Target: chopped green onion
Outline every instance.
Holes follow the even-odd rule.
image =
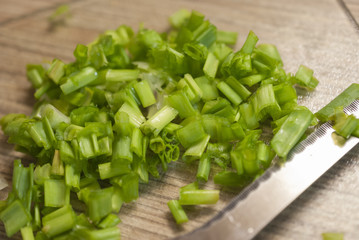
[[[254,33],[253,31],[250,31],[245,42],[242,47],[240,51],[244,53],[251,54],[253,51],[258,40],[258,38]]]
[[[184,191],[181,191],[180,194],[179,201],[180,205],[194,205],[211,204],[215,204],[219,199],[219,190],[188,190]]]
[[[67,205],[43,217],[42,220],[43,225],[42,232],[44,232],[47,236],[52,237],[53,237],[60,234],[70,230],[72,229],[76,222],[76,216],[73,210],[70,205]]]
[[[313,118],[313,114],[309,110],[305,109],[299,109],[292,112],[284,122],[281,126],[277,133],[276,133],[271,141],[271,145],[273,149],[277,154],[279,156],[285,158],[289,152],[300,139],[310,124]]]
[[[120,218],[116,215],[114,214],[110,214],[106,216],[98,225],[98,227],[102,229],[106,229],[109,228],[114,227],[119,223],[121,222]]]
[[[298,84],[304,86],[308,87],[312,89],[316,87],[318,85],[318,81],[317,79],[313,77],[313,70],[312,70],[307,67],[301,64],[298,70],[295,75],[295,79],[296,79]]]
[[[159,136],[153,138],[151,138],[149,144],[149,148],[155,153],[159,153],[165,150],[166,146],[165,148],[165,143],[163,139]]]
[[[8,205],[5,209],[1,211],[0,216],[1,221],[4,223],[5,227],[6,235],[9,237],[11,237],[22,228],[31,221],[31,217],[30,213],[26,210],[19,200],[15,200],[15,201]]]
[[[144,80],[139,82],[137,82],[134,86],[134,90],[135,88],[136,92],[140,99],[142,106],[146,108],[147,107],[156,103],[156,99],[155,98],[148,82],[149,81]]]
[[[31,226],[27,226],[22,228],[21,229],[21,235],[23,240],[35,240],[32,227]]]
[[[214,183],[217,184],[230,187],[242,187],[248,184],[249,180],[242,175],[238,175],[238,174],[234,172],[225,171],[219,173],[214,176]]]
[[[47,76],[52,80],[53,80],[55,84],[59,84],[60,79],[64,76],[65,72],[65,68],[64,70],[65,65],[61,60],[55,59],[52,63],[50,67],[47,72]]]
[[[110,187],[108,188],[95,190],[91,191],[89,197],[87,205],[88,207],[89,215],[90,219],[94,221],[98,221],[110,213],[111,213],[112,209],[112,199],[113,189],[114,188]]]
[[[170,22],[173,27],[178,28],[184,25],[186,21],[187,21],[191,14],[187,9],[182,9],[180,10],[179,10],[173,14],[171,16],[169,19]]]
[[[167,204],[177,224],[181,224],[187,222],[188,222],[188,218],[185,212],[180,204],[178,200],[170,200]]]
[[[205,135],[203,138],[193,145],[188,148],[187,149],[184,153],[183,155],[183,159],[188,162],[192,162],[193,160],[200,159],[205,150],[210,139],[210,135]]]
[[[66,205],[69,204],[70,200],[70,188],[66,186],[66,184],[64,180],[51,179],[48,179],[44,181],[44,200],[45,206],[50,207],[61,207]]]
[[[142,157],[143,155],[143,137],[144,137],[140,129],[138,128],[134,128],[132,132],[131,143],[130,147],[131,151],[135,153],[138,157]]]
[[[240,104],[243,100],[241,98],[227,83],[223,82],[219,82],[217,85],[217,87],[232,103],[236,106]]]
[[[169,105],[178,111],[180,117],[182,118],[186,118],[194,115],[195,113],[195,111],[190,101],[184,91],[178,91],[168,96],[166,99],[167,100]]]
[[[353,83],[346,89],[341,93],[334,99],[324,107],[318,111],[315,115],[320,121],[324,122],[328,121],[330,117],[334,115],[335,111],[336,108],[341,106],[344,107],[348,106],[354,100],[359,98],[359,84],[355,83]]]
[[[178,130],[177,131],[177,137],[179,141],[183,147],[188,148],[198,142],[202,140],[206,135],[206,134],[200,121],[193,121]]]
[[[227,31],[217,30],[217,42],[223,43],[231,45],[235,45],[237,41],[238,34],[237,32],[233,32]]]
[[[203,154],[200,159],[198,167],[197,174],[196,176],[198,180],[206,181],[207,183],[209,175],[211,166],[210,156],[209,158],[208,154]]]
[[[65,83],[63,83],[60,87],[64,94],[66,95],[75,91],[82,87],[83,87],[87,85],[96,79],[98,74],[97,73],[95,69],[90,67],[86,67],[79,71],[68,77]]]
[[[215,78],[219,64],[219,60],[217,59],[215,55],[210,52],[207,57],[206,61],[203,68],[203,72],[205,73],[207,77],[211,78]]]
[[[202,99],[205,101],[213,100],[215,99],[219,96],[218,93],[216,86],[216,85],[213,81],[209,79],[205,76],[203,76],[194,79],[197,84],[202,91],[203,95],[202,94]]]
[[[154,136],[157,136],[164,127],[169,123],[177,116],[178,112],[177,110],[173,108],[166,105],[162,108],[142,125],[141,128],[146,135],[152,132]]]

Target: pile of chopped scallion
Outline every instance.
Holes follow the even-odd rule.
[[[139,183],[148,183],[150,175],[157,179],[171,162],[179,160],[198,166],[197,180],[207,182],[212,165],[217,165],[224,170],[214,176],[214,183],[226,186],[244,186],[263,173],[270,165],[275,155],[285,159],[289,151],[303,136],[308,127],[317,123],[311,110],[297,104],[295,84],[312,90],[318,83],[311,69],[301,65],[295,75],[285,72],[281,58],[275,46],[270,44],[257,45],[258,37],[251,31],[241,49],[235,52],[231,47],[236,43],[237,33],[219,30],[201,14],[195,11],[180,10],[169,18],[173,28],[166,34],[143,28],[135,34],[130,27],[123,25],[116,29],[107,31],[87,46],[79,44],[74,50],[75,62],[65,63],[56,58],[50,65],[27,65],[27,77],[36,90],[35,97],[38,101],[31,116],[20,114],[9,114],[1,119],[1,126],[10,143],[15,144],[17,150],[33,156],[36,160],[26,168],[19,159],[14,161],[12,190],[6,200],[0,202],[0,216],[9,237],[20,231],[24,240],[71,239],[111,240],[120,238],[118,213],[122,204],[136,200],[139,195]],[[199,189],[198,182],[194,182],[180,189],[180,199],[168,201],[168,205],[177,223],[189,221],[181,205],[214,204],[219,200],[219,191]],[[264,126],[272,128],[273,136],[269,145],[261,139]],[[75,212],[70,203],[77,199],[84,203],[86,211],[82,213]]]

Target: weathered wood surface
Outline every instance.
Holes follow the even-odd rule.
[[[313,111],[318,110],[353,82],[359,82],[359,33],[354,21],[349,20],[347,10],[351,10],[351,17],[359,18],[359,1],[345,0],[345,9],[342,2],[333,0],[302,1],[290,0],[255,1],[245,0],[200,0],[196,1],[180,0],[175,1],[163,0],[152,1],[140,0],[106,0],[102,1],[88,0],[67,1],[63,0],[50,1],[42,0],[0,0],[0,116],[13,112],[29,114],[34,103],[33,93],[25,75],[25,67],[27,63],[37,63],[57,58],[67,61],[73,61],[72,52],[77,43],[88,43],[106,29],[113,29],[124,23],[136,29],[142,21],[146,27],[161,31],[168,29],[167,16],[181,8],[194,9],[202,12],[221,29],[238,31],[240,35],[237,49],[242,44],[249,30],[253,30],[259,37],[261,41],[276,44],[282,56],[286,71],[295,72],[301,63],[313,68],[320,83],[316,90],[301,97],[301,102]],[[359,147],[357,146],[314,184],[263,230],[256,239],[321,239],[321,232],[333,231],[344,232],[347,240],[359,239]],[[212,207],[194,207],[189,214],[190,222],[182,227],[176,226],[167,208],[166,201],[177,197],[179,187],[194,180],[195,170],[179,162],[170,166],[168,173],[159,180],[152,180],[149,185],[142,185],[140,199],[133,203],[124,206],[120,214],[122,221],[120,225],[123,239],[166,239],[194,229],[207,221],[226,205],[237,191],[222,191],[220,203]],[[0,172],[10,184],[13,159],[23,156],[12,150],[12,146],[6,143],[6,138],[0,134]],[[50,31],[47,19],[58,6],[64,3],[69,4],[72,14],[66,25]],[[7,239],[2,225],[0,231],[0,239]],[[210,183],[205,188],[219,188]]]

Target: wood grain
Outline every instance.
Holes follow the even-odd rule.
[[[320,83],[315,91],[301,96],[300,102],[315,112],[353,82],[359,82],[359,35],[338,2],[334,0],[303,1],[289,0],[258,1],[242,0],[199,0],[195,1],[183,0],[174,1],[166,0],[151,1],[141,0],[109,0],[101,1],[89,0],[67,1],[62,0],[50,1],[38,0],[29,2],[24,0],[0,0],[0,117],[8,113],[14,112],[30,114],[34,102],[33,93],[25,75],[25,67],[27,63],[37,63],[59,58],[65,61],[73,61],[72,52],[77,43],[89,43],[100,33],[108,29],[113,29],[122,24],[126,24],[136,29],[142,21],[146,27],[161,31],[168,29],[167,16],[181,8],[193,9],[203,12],[218,28],[239,32],[239,41],[236,48],[242,45],[248,32],[251,28],[259,37],[261,41],[276,44],[282,56],[286,71],[295,72],[301,63],[313,68]],[[347,239],[359,239],[359,169],[358,156],[359,150],[357,146],[263,230],[256,239],[321,239],[320,234],[326,231],[337,231],[344,232]],[[126,205],[120,211],[122,239],[165,239],[185,233],[198,227],[211,218],[228,203],[238,190],[222,190],[219,204],[212,207],[192,207],[189,214],[190,222],[182,227],[177,226],[172,219],[166,205],[166,201],[178,197],[178,188],[194,180],[195,168],[186,165],[179,161],[171,165],[168,172],[159,180],[151,180],[150,184],[141,186],[140,200]],[[12,160],[23,156],[11,150],[12,146],[6,143],[6,138],[0,134],[0,172],[9,182],[11,178]],[[72,18],[68,20],[66,25],[51,31],[47,19],[60,3],[68,3],[72,13]],[[347,6],[354,9],[358,4],[352,0],[346,0]],[[2,225],[0,231],[0,239],[7,239]],[[219,188],[210,181],[205,187],[209,189]]]

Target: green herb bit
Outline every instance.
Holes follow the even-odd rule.
[[[144,81],[137,82],[134,86],[134,90],[135,88],[136,92],[140,99],[142,106],[145,108],[156,103],[156,100],[151,89],[149,84],[147,80],[142,80]]]
[[[114,188],[110,187],[109,188],[94,190],[90,192],[88,201],[87,203],[89,214],[90,219],[94,221],[99,221],[104,217],[110,213],[111,213],[112,209],[112,199],[113,189]]]
[[[47,76],[52,80],[53,80],[54,83],[58,85],[60,81],[60,80],[65,74],[65,65],[61,60],[55,59],[52,63],[50,67],[47,72]]]
[[[314,116],[308,109],[299,109],[292,112],[284,122],[281,126],[277,133],[276,133],[271,141],[271,145],[273,149],[279,157],[285,158],[289,152],[301,138],[309,126]]]
[[[166,99],[166,100],[171,107],[175,108],[178,112],[180,117],[182,118],[186,118],[194,115],[196,112],[191,103],[189,99],[183,90],[181,92],[181,90],[169,95]]]
[[[66,206],[54,211],[47,215],[42,218],[43,228],[42,227],[42,232],[44,232],[50,238],[70,230],[75,226],[76,220],[76,216],[71,206],[70,205],[66,205]]]
[[[27,70],[27,77],[28,79],[31,83],[35,89],[39,89],[42,85],[43,87],[44,80],[42,76],[40,74],[38,70],[39,69],[34,68]]]
[[[70,203],[70,188],[66,186],[66,184],[64,180],[51,179],[48,179],[44,181],[44,200],[45,206],[50,207],[61,207],[66,205]]]
[[[30,222],[32,218],[30,214],[24,207],[19,200],[15,200],[15,201],[8,205],[0,214],[0,218],[2,222],[3,222],[5,226],[6,234],[9,237],[11,237],[16,233],[23,227]]]
[[[250,179],[249,178],[244,176],[245,175],[238,175],[237,173],[228,171],[222,171],[224,172],[217,173],[214,177],[214,183],[217,184],[229,187],[243,187],[248,184]]]
[[[311,89],[315,88],[318,84],[319,83],[317,79],[314,77],[313,76],[313,70],[312,70],[307,67],[301,64],[298,70],[295,75],[295,79],[298,81],[296,81],[299,85],[307,87]]]
[[[149,144],[149,148],[155,153],[159,153],[164,151],[166,147],[165,144],[164,140],[159,136],[151,138]]]
[[[21,229],[21,235],[23,240],[35,240],[32,227],[31,226],[27,226],[22,228]]]
[[[12,191],[15,195],[21,202],[27,211],[30,211],[33,191],[32,192],[33,185],[33,181],[34,165],[32,164],[27,168],[22,165],[21,160],[18,159],[14,161],[13,175],[12,186]]]
[[[87,68],[84,68],[79,71],[72,74],[67,78],[66,82],[61,85],[60,87],[64,94],[66,95],[75,91],[91,83],[92,82],[97,79],[98,75],[98,74],[94,68],[90,67],[85,67]]]
[[[210,139],[210,135],[207,134],[199,141],[193,145],[188,148],[187,149],[184,153],[182,157],[187,162],[192,162],[193,160],[200,159],[204,152]]]
[[[180,188],[180,192],[184,191],[193,190],[197,190],[199,189],[199,185],[197,181],[193,182]]]
[[[239,95],[226,83],[222,81],[217,84],[217,88],[236,106],[240,104],[243,101]]]
[[[170,200],[167,204],[177,224],[181,224],[187,222],[188,222],[188,218],[185,212],[180,204],[178,200]]]
[[[189,18],[191,14],[191,12],[186,9],[180,9],[170,16],[169,21],[172,27],[177,28],[179,28],[184,25]]]
[[[258,38],[253,31],[250,31],[245,42],[242,47],[240,51],[244,53],[251,54],[253,51],[255,47],[255,46],[259,39]]]
[[[324,122],[328,121],[330,117],[334,115],[335,111],[336,108],[341,106],[343,108],[347,106],[356,99],[358,99],[359,97],[359,84],[355,83],[353,83],[328,104],[316,113],[315,112],[315,116],[321,121]]]
[[[216,204],[219,199],[219,190],[189,190],[185,191],[181,191],[180,193],[179,202],[180,205],[193,205],[212,204]]]
[[[212,79],[216,77],[217,70],[219,65],[219,61],[213,53],[209,52],[203,68],[203,72],[204,72],[206,76]]]
[[[220,43],[223,43],[231,45],[235,45],[237,41],[238,35],[238,33],[236,32],[227,31],[217,30],[217,39],[216,41]]]
[[[196,120],[189,123],[185,126],[177,130],[177,137],[179,141],[183,147],[188,148],[203,139],[206,135],[203,126],[200,121]]]
[[[178,115],[178,111],[175,109],[167,105],[166,105],[162,108],[155,114],[144,123],[141,126],[141,130],[147,135],[152,132],[154,136],[157,136],[165,126],[171,122]]]
[[[209,79],[205,76],[202,76],[194,79],[198,86],[202,91],[203,95],[202,94],[202,98],[204,101],[208,101],[216,99],[219,95],[218,96],[218,91],[216,87],[216,85],[214,81]]]

